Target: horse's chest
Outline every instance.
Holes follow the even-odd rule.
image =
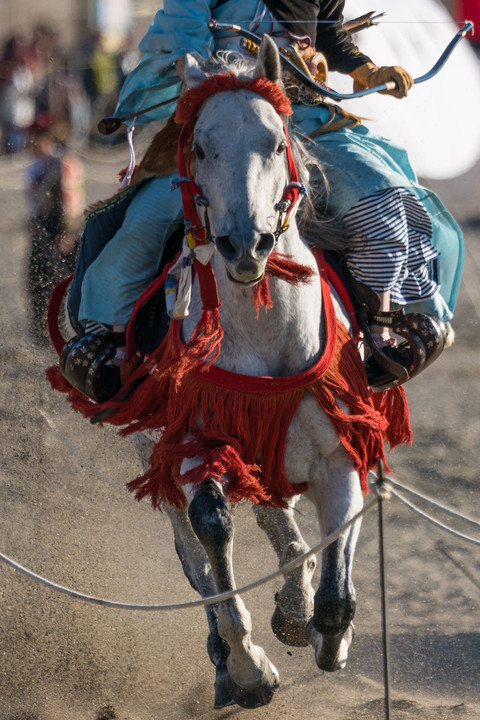
[[[322,460],[332,454],[338,446],[339,440],[331,423],[312,395],[307,392],[292,421],[288,431],[285,452],[285,470],[291,482],[296,483],[310,482],[319,477]]]

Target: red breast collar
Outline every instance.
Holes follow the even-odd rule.
[[[321,356],[312,367],[300,373],[286,377],[254,376],[231,372],[214,365],[212,365],[206,369],[201,366],[191,370],[192,374],[206,382],[249,393],[277,393],[290,392],[294,389],[306,386],[316,381],[325,373],[329,366],[335,349],[336,341],[336,317],[325,269],[325,263],[322,250],[313,250],[319,268],[322,293],[323,318],[325,325],[325,334],[326,342]],[[184,345],[181,336],[181,321],[171,321],[176,324],[174,338],[177,353],[179,353]]]

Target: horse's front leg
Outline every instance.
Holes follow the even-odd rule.
[[[171,522],[174,534],[175,548],[184,572],[192,587],[203,597],[211,596],[216,594],[216,588],[208,559],[204,550],[193,531],[186,510],[178,509],[167,505],[165,509]],[[218,607],[216,604],[208,604],[205,608],[209,629],[207,644],[208,655],[215,668],[215,694],[214,707],[218,709],[231,705],[235,702],[232,698],[228,686],[228,674],[226,661],[229,654],[228,646],[218,633],[217,620]],[[149,460],[154,444],[151,438],[139,433],[135,438],[139,455],[145,471],[148,467]]]
[[[352,621],[355,613],[356,597],[352,577],[352,570],[355,548],[361,524],[360,520],[349,527],[330,545],[322,553],[322,568],[320,584],[314,599],[314,614],[308,625],[309,638],[315,650],[316,661],[321,670],[332,671],[345,667],[348,655],[348,650],[354,634]],[[362,509],[363,501],[359,479],[343,447],[339,446],[331,455],[322,460],[321,474],[315,482],[309,485],[308,494],[316,507],[322,535],[326,536],[336,531]]]
[[[212,596],[216,594],[216,588],[208,559],[203,548],[193,531],[186,511],[167,506],[166,511],[171,521],[174,533],[175,543],[175,548],[185,574],[191,585],[202,597]],[[214,708],[219,709],[233,704],[235,701],[231,696],[228,686],[227,660],[229,653],[229,648],[227,644],[218,634],[218,604],[208,604],[205,608],[209,629],[207,644],[207,650],[209,657],[215,668],[215,693]]]
[[[310,556],[298,567],[286,573],[283,586],[275,596],[275,609],[271,621],[272,630],[280,641],[291,646],[308,646],[307,621],[312,617],[314,594],[311,582],[316,566],[315,556]],[[276,509],[258,505],[253,507],[258,525],[265,531],[279,559],[279,566],[282,567],[308,551],[309,547],[303,538],[294,518],[293,509],[298,496],[289,500],[289,507],[285,509]]]
[[[278,685],[278,674],[261,647],[253,644],[251,638],[251,618],[239,595],[218,604],[218,632],[231,649],[227,661],[230,694],[241,707],[252,708],[267,704],[271,699]],[[206,481],[195,489],[188,510],[191,526],[204,548],[210,562],[218,593],[235,589],[232,561],[232,550],[234,530],[230,504],[218,482]]]

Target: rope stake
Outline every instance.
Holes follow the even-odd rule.
[[[385,535],[385,527],[383,511],[383,503],[391,497],[390,488],[384,477],[384,465],[382,460],[379,460],[377,465],[378,471],[376,485],[377,496],[379,500],[378,505],[379,556],[379,568],[381,599],[382,631],[383,656],[385,720],[390,720],[391,716],[390,681],[390,649],[388,629],[388,607],[386,585]]]

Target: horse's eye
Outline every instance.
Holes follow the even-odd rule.
[[[278,154],[280,154],[285,151],[286,147],[286,141],[282,140],[278,146],[276,152]]]
[[[192,150],[196,153],[197,159],[201,160],[205,158],[205,154],[203,150],[198,144],[194,144]]]

